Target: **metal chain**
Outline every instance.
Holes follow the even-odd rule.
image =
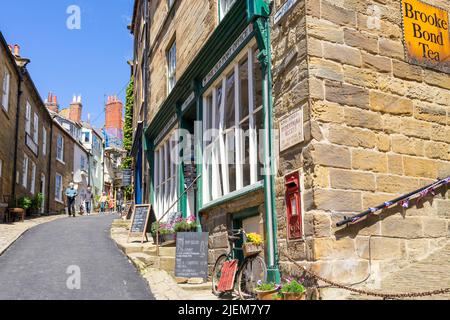
[[[404,298],[409,298],[430,296],[443,294],[450,293],[450,288],[446,288],[437,290],[420,292],[408,293],[398,293],[400,294],[375,292],[361,289],[357,289],[346,286],[324,278],[311,271],[307,269],[303,266],[299,264],[288,255],[284,251],[282,254],[290,261],[294,263],[294,265],[298,267],[313,277],[334,287],[360,294],[371,296],[380,297],[385,299]]]

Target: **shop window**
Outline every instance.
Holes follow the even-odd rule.
[[[176,42],[174,41],[167,53],[168,79],[168,93],[170,93],[175,86],[176,82]]]
[[[62,187],[63,181],[62,177],[60,174],[56,173],[55,180],[55,200],[62,202],[63,200],[63,185]]]
[[[156,149],[154,155],[154,177],[155,203],[155,212],[157,217],[159,218],[173,206],[172,211],[177,211],[177,207],[174,205],[178,197],[178,185],[177,162],[175,158],[177,154],[177,146],[174,135],[173,133],[167,136],[169,137],[159,144]]]
[[[9,103],[10,83],[10,74],[8,70],[6,70],[3,77],[2,96],[2,105],[5,111],[8,112],[9,108]]]
[[[237,0],[220,0],[219,11],[219,20],[221,21],[226,15],[236,1]]]
[[[262,127],[262,73],[254,48],[249,48],[239,54],[235,61],[228,66],[226,70],[206,92],[204,96],[204,119],[203,128],[205,133],[203,147],[203,198],[205,204],[246,187],[257,183],[262,180],[261,170],[262,166],[257,156],[263,149],[262,145],[257,145],[260,140],[259,132]]]

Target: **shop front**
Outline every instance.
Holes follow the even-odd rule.
[[[243,228],[246,232],[259,233],[265,240],[265,255],[269,278],[279,280],[276,247],[276,228],[273,187],[272,145],[271,126],[270,65],[270,50],[267,30],[268,22],[268,9],[265,1],[238,1],[223,19],[185,72],[176,84],[145,132],[151,169],[151,199],[156,217],[163,220],[177,212],[186,218],[194,216],[199,223],[199,231],[209,232],[209,265],[211,270],[217,257],[229,248],[227,230]]]

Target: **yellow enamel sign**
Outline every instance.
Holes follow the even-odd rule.
[[[448,12],[444,10],[417,0],[402,0],[403,29],[404,35],[404,41],[407,59],[411,63],[426,66],[450,73],[450,44],[449,21],[449,16]]]

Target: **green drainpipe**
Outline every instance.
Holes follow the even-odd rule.
[[[268,3],[262,0],[249,0],[249,19],[257,18],[254,21],[254,28],[259,50],[258,59],[261,63],[263,76],[263,104],[264,130],[264,185],[266,218],[266,236],[268,271],[268,281],[279,283],[281,282],[281,278],[278,264],[279,260],[277,242],[277,218],[275,200],[275,173],[274,168],[273,143],[272,131],[273,125],[273,114],[272,87],[270,35],[269,21],[270,11]]]

